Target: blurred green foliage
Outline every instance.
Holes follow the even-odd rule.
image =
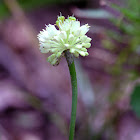
[[[113,75],[117,75],[112,94],[116,89],[115,87],[117,87],[117,93],[119,94],[119,92],[122,94],[121,90],[124,85],[124,89],[125,87],[125,83],[133,82],[135,80],[140,78],[140,1],[138,0],[129,0],[124,2],[126,3],[119,6],[114,4],[110,5],[121,15],[117,18],[112,18],[111,21],[119,30],[117,31],[107,31],[108,38],[104,41],[103,42],[105,48],[109,48],[109,52],[110,51],[115,54],[116,58],[116,60],[112,67],[109,67],[109,72]],[[132,93],[131,100],[131,106],[134,111],[139,118],[140,116],[140,85],[137,85],[134,89]],[[121,83],[120,81],[121,78]]]
[[[0,1],[0,19],[8,15],[8,9],[7,8],[3,2],[4,1]]]
[[[134,111],[136,114],[136,116],[140,118],[140,85],[136,85],[132,93],[131,98],[131,106]]]
[[[77,2],[80,0],[17,0],[17,1],[22,8],[26,10],[28,10],[39,7],[47,5],[56,4],[61,4],[68,3]],[[9,15],[8,9],[7,8],[4,2],[4,0],[0,1],[0,19],[4,18],[4,17]],[[85,0],[81,0],[83,1]]]
[[[110,69],[110,73],[119,75],[124,74],[131,74],[131,78],[134,79],[139,77],[140,75],[139,71],[140,61],[139,62],[140,58],[140,1],[138,0],[128,0],[127,3],[124,4],[124,6],[119,6],[112,4],[113,9],[114,8],[120,13],[120,17],[119,18],[115,18],[117,17],[111,19],[112,23],[120,30],[118,32],[114,31],[108,31],[109,40],[107,40],[103,42],[105,47],[107,48],[111,48],[111,51],[116,54],[117,52],[117,58],[116,62],[112,68]],[[111,43],[106,43],[109,42]]]
[[[54,4],[59,4],[66,1],[61,0],[19,0],[16,2],[18,2],[20,6],[24,9],[31,9],[45,5]],[[0,1],[0,19],[8,15],[9,15],[8,9],[7,8],[4,2],[5,1]]]

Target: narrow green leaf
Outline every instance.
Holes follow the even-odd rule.
[[[130,104],[132,108],[132,109],[135,113],[138,118],[140,118],[140,85],[136,85],[132,93],[131,98]]]

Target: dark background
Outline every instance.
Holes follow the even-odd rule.
[[[140,112],[139,105],[140,99],[139,79],[140,62],[139,61],[140,32],[139,28],[140,22],[137,13],[140,13],[140,5],[138,1],[134,0],[125,1],[105,0],[19,0],[1,0],[0,3],[0,140],[67,140],[70,119],[71,105],[71,94],[70,79],[67,64],[64,57],[57,67],[51,66],[46,60],[49,54],[40,54],[37,35],[47,24],[55,24],[57,17],[61,12],[65,17],[73,15],[81,22],[81,25],[88,23],[90,26],[90,30],[87,35],[92,38],[91,42],[92,46],[88,50],[90,56],[76,58],[76,66],[78,81],[78,103],[75,140],[140,140],[140,124],[139,117]],[[130,11],[119,10],[120,6],[121,7]],[[118,5],[118,9],[113,4]],[[128,4],[132,2],[134,4]]]

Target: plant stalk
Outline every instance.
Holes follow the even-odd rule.
[[[72,101],[71,114],[71,118],[69,132],[69,140],[73,140],[74,139],[75,127],[76,118],[77,104],[77,80],[75,67],[73,55],[68,51],[65,51],[65,55],[68,65],[71,79],[72,95]]]

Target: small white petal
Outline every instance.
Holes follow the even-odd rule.
[[[57,55],[53,54],[46,59],[50,62],[56,57],[56,56]]]
[[[70,49],[71,54],[72,53],[75,53],[76,50],[72,48],[73,49]]]
[[[79,29],[75,31],[75,35],[78,36],[81,34],[81,29]]]
[[[82,49],[82,45],[76,45],[75,47],[80,49],[81,47]]]
[[[82,51],[79,51],[80,55],[85,56],[86,56],[86,53]]]
[[[48,36],[52,37],[53,36],[57,34],[58,34],[58,30],[56,29],[54,25],[51,25],[49,24],[46,29],[48,33]]]
[[[60,50],[58,49],[60,48],[51,48],[51,52],[54,53]]]
[[[84,36],[80,37],[81,42],[85,42],[87,40],[87,36]]]
[[[80,27],[80,29],[81,33],[80,31],[80,35],[85,35],[89,30],[89,26],[87,24]]]
[[[79,53],[77,52],[75,52],[74,55],[75,57],[79,57]]]
[[[59,52],[55,55],[58,57],[60,57],[62,53],[63,52]]]
[[[87,49],[85,48],[80,49],[85,52],[87,52]]]
[[[83,43],[82,45],[84,46],[82,47],[89,48],[91,47],[91,44],[89,43]]]
[[[92,42],[90,41],[93,40],[89,37],[88,36],[85,42],[86,43]]]
[[[70,44],[74,39],[74,37],[71,33],[69,36],[69,40]]]
[[[68,44],[64,44],[66,48],[69,48],[71,46]]]
[[[87,52],[84,54],[87,56],[90,54]]]
[[[67,35],[65,31],[61,31],[59,35],[60,38],[65,39],[67,38]]]
[[[70,32],[74,34],[76,34],[77,31],[80,27],[80,22],[78,21],[72,21],[71,29]]]

